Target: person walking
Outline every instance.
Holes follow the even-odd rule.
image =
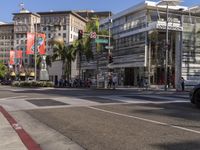
[[[109,75],[108,80],[108,88],[111,88],[113,83],[112,76],[113,75]]]
[[[183,77],[181,77],[181,88],[183,92],[185,89],[185,83],[183,82],[185,82]]]
[[[115,89],[117,84],[117,76],[116,74],[113,78],[113,89]]]

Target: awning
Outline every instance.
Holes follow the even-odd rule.
[[[33,73],[32,71],[29,75],[29,76],[34,77],[35,75],[34,71]]]
[[[24,73],[20,73],[20,76],[26,76],[26,74]]]
[[[11,72],[10,75],[11,76],[16,76],[15,72]]]

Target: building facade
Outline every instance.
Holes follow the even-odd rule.
[[[166,11],[167,13],[166,5],[159,5],[159,3],[148,1],[144,2],[132,7],[101,21],[100,29],[111,29],[113,40],[112,44],[113,48],[112,50],[113,62],[111,63],[103,64],[100,68],[99,72],[101,77],[102,72],[110,71],[118,75],[118,82],[120,85],[131,86],[140,86],[143,82],[153,85],[164,85],[166,81],[167,86],[179,88],[180,83],[180,78],[183,77],[186,82],[186,86],[191,86],[200,82],[200,63],[199,59],[200,47],[200,30],[199,26],[200,20],[199,6],[194,9],[182,6],[169,6],[168,11],[168,45],[166,42],[166,24],[167,18]],[[165,53],[168,46],[168,54]],[[166,72],[167,74],[167,82],[165,76]],[[104,58],[102,62],[106,62]],[[109,22],[112,18],[112,23]],[[165,64],[167,59],[167,65]]]
[[[1,23],[0,27],[1,35],[0,39],[1,43],[0,47],[2,51],[1,50],[0,60],[9,60],[9,50],[23,50],[23,70],[34,70],[34,65],[35,61],[34,59],[34,55],[26,55],[26,50],[27,34],[28,32],[32,33],[39,32],[46,34],[46,55],[53,55],[53,49],[50,43],[51,39],[59,38],[63,40],[65,45],[73,44],[71,43],[78,38],[78,30],[85,30],[86,24],[88,20],[95,16],[99,17],[104,18],[108,17],[108,12],[79,11],[58,11],[40,12],[34,13],[30,12],[24,8],[22,8],[19,13],[13,13],[13,23],[9,24]],[[50,77],[52,81],[58,80],[62,78],[62,63],[59,59],[52,63],[52,66],[48,68]],[[76,78],[79,74],[80,62],[79,62],[78,54],[74,62],[72,62],[71,71],[71,77]],[[20,70],[19,62],[16,62],[13,66],[17,72]],[[10,42],[10,45],[7,44],[5,45],[6,42]],[[8,27],[12,28],[12,33],[10,30]],[[10,37],[8,38],[7,34],[9,34]],[[4,51],[6,48],[6,52]],[[2,53],[6,53],[5,55]]]
[[[15,13],[13,14],[14,32],[14,40],[13,38],[14,45],[14,49],[15,51],[22,50],[22,58],[23,68],[29,69],[33,71],[34,65],[34,56],[32,55],[26,55],[26,49],[27,37],[27,33],[34,33],[40,23],[40,17],[38,14],[29,12],[30,11],[24,10],[19,13]],[[19,65],[19,62],[15,62],[16,67],[18,70],[20,69],[18,65]],[[37,27],[36,26],[37,24]]]
[[[40,25],[41,27],[41,32],[45,33],[46,37],[47,43],[46,42],[47,55],[52,55],[53,53],[52,47],[50,43],[48,41],[52,40],[52,38],[61,37],[64,42],[65,45],[73,44],[71,43],[78,38],[78,30],[85,30],[85,28],[87,20],[76,13],[72,11],[58,11],[56,12],[39,12],[38,14],[40,15],[41,21]],[[57,61],[53,62],[51,67],[49,67],[49,71],[50,79],[53,81],[58,80],[62,78],[62,62],[58,59]],[[79,59],[77,58],[72,62],[71,71],[71,75],[72,79],[77,77],[79,73],[78,69]]]
[[[0,24],[0,62],[6,65],[10,64],[9,63],[10,50],[13,50],[14,48],[14,25],[12,24],[2,24],[4,23]]]

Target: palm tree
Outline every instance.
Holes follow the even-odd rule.
[[[106,30],[99,30],[99,24],[100,26],[99,19],[98,17],[93,17],[95,18],[91,18],[93,19],[89,21],[86,26],[86,31],[87,33],[96,32],[98,38],[98,35],[108,35],[108,31]],[[86,56],[87,60],[91,60],[89,59],[93,58],[92,46],[93,39],[92,39],[88,36],[84,38],[83,41],[84,53]],[[99,53],[99,52],[102,48],[103,45],[99,44],[96,44],[96,52]]]
[[[65,77],[65,67],[68,55],[68,47],[65,46],[65,44],[60,43],[58,44],[54,44],[53,46],[53,50],[52,61],[61,60],[62,62],[62,76]]]
[[[87,60],[88,61],[93,60],[94,56],[93,49],[94,39],[92,39],[88,36],[84,36],[82,39],[78,39],[73,42],[73,52],[74,54],[78,54],[79,58],[79,76],[80,78],[81,63],[81,59],[82,55],[85,55]],[[87,33],[96,32],[97,35],[108,35],[108,31],[106,30],[99,30],[99,18],[97,17],[95,17],[87,23],[85,32]],[[101,50],[103,45],[97,44],[96,45],[96,52],[98,56],[99,51]]]
[[[72,60],[73,62],[76,58],[76,51],[77,51],[76,47],[72,44],[70,45],[68,45],[67,48],[67,52],[66,59],[67,57],[66,68],[65,73],[67,76],[68,81],[71,77],[71,66]]]

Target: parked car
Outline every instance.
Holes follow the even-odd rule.
[[[190,92],[190,99],[191,103],[195,104],[199,109],[200,107],[200,84],[196,85]]]

